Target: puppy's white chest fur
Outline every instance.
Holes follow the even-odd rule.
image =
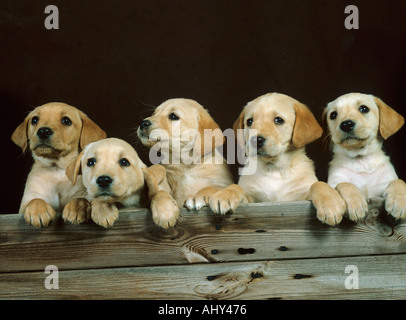
[[[251,202],[259,202],[294,201],[305,200],[308,198],[310,187],[317,179],[314,173],[314,166],[310,159],[302,152],[298,152],[293,159],[282,159],[279,161],[285,165],[279,166],[261,161],[256,162],[258,166],[255,174],[249,175],[244,174],[247,167],[243,168],[238,184],[244,189]]]
[[[370,155],[351,157],[348,155],[339,153],[335,155],[330,164],[328,183],[331,186],[335,188],[340,182],[348,182],[354,184],[364,194],[366,198],[378,197],[382,197],[382,196],[390,182],[398,178],[393,166],[390,162],[389,157],[384,154],[382,150],[380,150]]]
[[[239,181],[239,185],[241,185],[247,194],[254,198],[256,202],[281,201],[282,199],[286,199],[286,193],[291,190],[291,183],[283,174],[280,170],[264,169],[266,170],[261,170],[263,174],[247,175],[241,175]]]

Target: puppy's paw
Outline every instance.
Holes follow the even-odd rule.
[[[204,195],[197,195],[195,196],[189,196],[185,202],[184,206],[190,211],[191,210],[199,210],[205,206],[207,206],[206,200]]]
[[[384,194],[385,199],[386,197],[385,206],[385,210],[395,218],[398,219],[402,219],[406,218],[406,185],[404,181],[400,179],[392,181],[387,188]]]
[[[119,215],[119,212],[115,204],[112,204],[99,201],[92,201],[91,206],[91,217],[93,221],[97,224],[106,228],[111,227],[112,227],[114,223],[117,219]]]
[[[233,184],[229,186],[216,192],[209,197],[209,203],[210,207],[214,213],[226,214],[228,212],[234,212],[239,205],[243,203],[247,202],[243,189],[240,185]]]
[[[67,204],[65,205],[62,216],[65,222],[68,221],[72,223],[73,224],[79,224],[87,221],[90,220],[91,216],[91,206],[89,202],[84,198],[76,198],[71,201]]]
[[[55,219],[56,213],[54,209],[45,201],[41,199],[34,199],[29,202],[24,211],[24,217],[26,222],[31,225],[37,228],[44,227],[48,226],[51,221]]]
[[[317,211],[317,218],[323,223],[333,226],[337,225],[341,222],[344,215],[346,211],[346,204],[337,191],[324,182],[317,182],[312,185],[310,192],[310,197]]]
[[[312,201],[317,210],[317,218],[323,223],[327,224],[331,226],[336,226],[341,222],[344,215],[346,209],[346,205],[344,201],[338,193],[331,196],[327,199],[320,201]]]
[[[368,204],[364,196],[358,197],[355,196],[350,200],[348,198],[345,200],[349,202],[347,202],[347,211],[349,219],[356,222],[364,219],[368,210]]]
[[[161,190],[157,194],[151,201],[151,206],[152,218],[156,225],[161,227],[167,229],[174,226],[178,220],[179,214],[179,209],[177,204],[175,200],[166,192]]]
[[[356,186],[350,183],[339,183],[336,188],[346,203],[347,207],[347,211],[349,219],[356,222],[361,220],[365,218],[366,214],[368,211],[368,205],[367,201],[364,196]]]
[[[220,189],[213,187],[207,187],[202,189],[193,196],[189,196],[185,202],[184,205],[188,210],[199,210],[205,206],[209,206],[209,200],[211,195],[218,191]]]

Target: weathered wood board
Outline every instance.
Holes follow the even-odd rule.
[[[100,269],[63,271],[59,272],[59,288],[49,290],[45,288],[44,282],[47,275],[42,272],[26,272],[0,275],[1,298],[70,299],[161,299],[169,300],[210,299],[381,299],[406,299],[406,255],[392,255],[390,256],[376,256],[312,259],[263,261],[202,264],[195,264],[180,266],[168,266]],[[359,274],[358,289],[350,287],[346,289],[346,278],[352,274],[346,272],[347,266],[356,266]]]
[[[206,209],[196,212],[182,210],[179,223],[173,229],[166,231],[155,226],[147,209],[122,210],[120,217],[112,228],[105,229],[90,222],[79,226],[64,223],[60,217],[48,228],[38,229],[28,226],[21,215],[0,215],[0,298],[68,298],[201,299],[239,299],[298,298],[302,299],[369,298],[406,299],[406,222],[396,222],[382,210],[382,200],[376,199],[370,203],[370,211],[365,221],[357,224],[346,220],[334,229],[317,221],[315,209],[309,201],[265,204],[250,204],[239,208],[235,213],[223,216],[217,215]],[[48,264],[57,266],[60,273],[60,290],[48,290],[44,288],[45,268]],[[345,267],[353,264],[359,268],[360,280],[360,290],[347,290],[344,285]],[[298,279],[293,275],[312,275]]]

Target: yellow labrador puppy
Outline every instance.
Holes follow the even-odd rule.
[[[171,193],[179,206],[185,206],[189,209],[199,209],[209,204],[214,212],[225,213],[236,208],[243,199],[243,190],[238,186],[233,184],[232,175],[222,155],[216,148],[224,143],[224,137],[219,127],[204,108],[194,100],[186,99],[170,99],[158,106],[152,116],[143,120],[137,131],[138,136],[143,144],[150,148],[150,157],[152,162],[158,161],[151,158],[157,157],[166,170],[167,174],[167,191]],[[221,205],[216,199],[228,199]],[[216,200],[211,201],[213,195]]]
[[[154,222],[165,229],[175,225],[179,214],[179,210],[175,202],[168,193],[159,190],[159,182],[163,180],[165,176],[164,168],[158,165],[148,168],[141,160],[133,147],[123,140],[115,138],[109,138],[89,144],[83,151],[67,168],[66,173],[74,185],[80,171],[81,172],[83,183],[87,191],[85,199],[74,199],[67,205],[63,215],[64,219],[74,223],[79,223],[91,219],[97,224],[104,227],[111,227],[119,216],[117,205],[125,207],[148,207],[151,198],[151,208]],[[85,211],[76,209],[81,207],[87,207]],[[148,191],[143,187],[148,187]],[[90,206],[87,201],[91,202]]]
[[[65,169],[72,159],[76,158],[81,150],[89,143],[105,138],[105,132],[82,112],[74,107],[63,103],[48,103],[34,109],[16,129],[11,138],[24,152],[28,147],[31,152],[34,160],[34,164],[28,176],[19,211],[28,223],[36,227],[47,226],[55,217],[55,211],[62,210],[67,203],[74,198],[83,195],[85,190],[79,182],[74,188],[65,174]]]
[[[400,129],[404,123],[404,118],[380,99],[372,95],[357,93],[351,93],[341,96],[328,104],[323,114],[323,121],[326,125],[332,148],[334,154],[329,169],[327,185],[321,182],[313,188],[315,197],[318,197],[320,208],[316,205],[318,212],[318,218],[322,221],[334,225],[340,222],[344,214],[348,214],[349,219],[357,221],[363,218],[368,210],[367,198],[382,197],[386,198],[385,209],[397,219],[406,218],[406,184],[399,179],[389,158],[382,149],[382,143]],[[336,189],[345,202],[345,206],[338,206],[329,203],[328,195],[333,193],[332,188]]]
[[[244,151],[247,158],[245,167],[242,169],[238,184],[243,188],[249,202],[287,201],[308,200],[311,185],[317,181],[313,162],[307,157],[304,146],[318,139],[322,134],[322,129],[309,109],[303,104],[287,95],[276,93],[271,93],[259,97],[247,104],[234,124],[233,128],[236,133],[238,143]],[[252,170],[256,165],[256,170]]]

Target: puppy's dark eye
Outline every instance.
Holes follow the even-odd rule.
[[[65,116],[65,117],[62,118],[61,121],[63,125],[68,126],[72,125],[72,121],[69,119],[71,118],[69,118]]]
[[[169,113],[169,119],[172,120],[179,120],[179,118],[175,113],[171,113],[170,115]]]
[[[36,124],[39,122],[39,118],[36,116],[34,116],[31,120],[31,124],[35,125]]]
[[[281,125],[285,123],[285,122],[282,118],[278,117],[277,116],[274,120],[275,123],[279,125]]]
[[[331,120],[335,120],[336,119],[338,114],[336,113],[338,112],[334,111],[330,113],[330,118]]]
[[[87,160],[87,165],[88,167],[92,167],[95,166],[96,162],[96,159],[95,158],[91,158]]]
[[[359,108],[359,111],[362,113],[368,113],[370,110],[367,106],[363,105],[362,104]]]
[[[247,126],[251,126],[253,122],[253,118],[249,118],[247,121]]]
[[[130,166],[130,162],[125,158],[121,158],[119,161],[120,166],[125,167]]]

